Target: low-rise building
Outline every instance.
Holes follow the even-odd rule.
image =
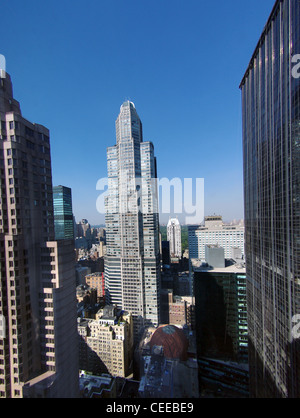
[[[81,371],[79,377],[79,398],[107,398],[111,399],[117,397],[117,386],[115,378],[107,374],[103,374],[99,376],[97,375],[93,375],[89,374],[84,371]]]
[[[85,281],[88,286],[93,289],[96,289],[97,293],[97,298],[101,300],[104,300],[105,294],[104,274],[105,273],[99,272],[95,272],[97,273],[92,273],[85,276]]]
[[[193,334],[187,326],[183,328],[172,325],[164,325],[157,328],[150,328],[146,330],[139,347],[140,365],[141,369],[140,372],[141,376],[139,390],[140,397],[145,398],[195,398],[199,397],[198,375],[198,369],[196,355],[196,348]]]

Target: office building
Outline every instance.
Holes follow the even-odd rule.
[[[199,369],[200,383],[203,391],[210,390],[222,390],[219,395],[223,397],[249,397],[248,345],[247,309],[246,296],[246,275],[245,266],[226,260],[224,267],[215,267],[193,260],[194,291],[195,297],[195,321],[197,344],[197,353]]]
[[[54,215],[55,237],[56,240],[65,239],[75,239],[74,230],[74,222],[72,206],[72,193],[70,188],[61,185],[53,187],[53,199]]]
[[[228,262],[224,263],[224,267],[213,267],[194,260],[192,265],[194,280],[195,307],[198,350],[199,356],[211,357],[218,359],[242,362],[248,362],[248,338],[247,315],[246,290],[246,275],[245,266],[240,264]]]
[[[241,249],[242,255],[244,255],[244,225],[228,225],[223,223],[221,216],[206,216],[205,218],[204,225],[196,226],[189,226],[188,229],[189,254],[189,258],[199,259],[205,261],[205,249],[206,245],[218,245],[224,249],[225,258],[232,258],[232,249],[237,247]]]
[[[108,172],[108,194],[105,201],[106,243],[105,270],[105,292],[107,303],[114,304],[131,313],[133,318],[135,336],[138,337],[144,326],[159,324],[159,317],[160,256],[159,241],[159,229],[156,178],[156,160],[154,154],[154,148],[152,142],[143,142],[142,124],[133,103],[128,101],[122,104],[116,123],[116,145],[108,148],[107,152]]]
[[[243,135],[246,263],[249,340],[250,391],[251,397],[288,398],[300,398],[300,356],[299,337],[295,331],[300,312],[300,147],[300,79],[295,72],[293,60],[296,54],[300,54],[300,4],[298,0],[277,0],[266,24],[240,85],[242,97],[243,115]]]
[[[167,240],[169,241],[170,245],[170,254],[171,258],[181,258],[182,253],[181,240],[181,226],[179,220],[176,218],[172,219],[169,219],[167,226]]]
[[[106,306],[96,314],[96,319],[78,319],[78,332],[80,340],[80,369],[95,373],[108,373],[112,376],[121,377],[126,377],[132,374],[133,348],[133,333],[132,316],[128,313],[119,311],[113,306]]]
[[[21,397],[76,397],[78,392],[78,367],[74,257],[72,242],[67,240],[55,241],[49,132],[47,128],[30,122],[22,117],[20,105],[13,97],[13,91],[10,77],[7,73],[0,81],[0,209],[0,315],[5,326],[5,332],[0,339],[0,397],[12,398]]]

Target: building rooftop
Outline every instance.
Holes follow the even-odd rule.
[[[173,325],[162,325],[154,332],[152,336],[150,341],[150,345],[151,349],[155,346],[159,346],[163,347],[164,357],[168,359],[186,360],[188,356],[187,354],[188,350],[189,343],[187,339],[183,330]]]
[[[218,267],[214,268],[208,265],[205,261],[197,259],[191,259],[191,263],[192,269],[195,272],[205,272],[224,273],[228,273],[245,274],[246,270],[244,260],[241,260],[241,261],[237,263],[233,263],[224,267]]]
[[[87,398],[91,398],[96,396],[98,397],[102,395],[103,391],[108,392],[112,392],[114,384],[114,378],[107,374],[103,374],[100,376],[91,375],[81,372],[79,378],[79,388],[81,397]]]

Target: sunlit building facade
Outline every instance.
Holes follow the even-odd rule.
[[[167,226],[167,238],[170,244],[170,253],[171,257],[176,257],[181,258],[182,253],[181,238],[181,226],[179,220],[176,218],[169,219]]]
[[[134,331],[135,338],[141,332],[144,326],[159,324],[160,253],[159,244],[159,230],[156,179],[156,160],[154,154],[154,148],[152,142],[143,142],[142,124],[133,103],[128,101],[122,104],[116,123],[116,132],[117,144],[107,149],[108,179],[108,194],[105,201],[106,215],[105,293],[107,302],[114,304],[131,313],[133,317]]]
[[[228,225],[223,222],[222,217],[213,215],[205,217],[204,225],[192,225],[188,227],[189,257],[205,261],[205,249],[207,245],[218,245],[224,249],[225,258],[231,258],[233,255],[233,249],[240,248],[242,258],[244,254],[244,225],[241,224],[237,225]]]

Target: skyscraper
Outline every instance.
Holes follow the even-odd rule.
[[[0,177],[1,181],[0,194],[0,315],[6,331],[0,338],[0,397],[75,397],[78,391],[77,330],[76,320],[74,250],[70,240],[54,241],[54,226],[52,184],[49,132],[47,128],[30,122],[23,118],[19,104],[13,97],[12,83],[9,74],[0,79]]]
[[[133,103],[128,100],[122,104],[119,115],[116,121],[116,145],[107,149],[108,172],[108,195],[105,200],[106,214],[106,244],[105,269],[106,297],[108,301],[131,313],[133,317],[134,332],[136,338],[145,325],[159,325],[159,306],[160,266],[159,233],[159,226],[156,181],[156,160],[154,154],[154,148],[152,142],[143,142],[142,124]]]
[[[167,238],[170,243],[170,253],[171,257],[176,257],[181,258],[181,254],[182,250],[181,245],[181,228],[179,220],[176,218],[172,219],[169,219],[167,226]]]
[[[60,185],[53,187],[53,197],[54,215],[55,237],[57,240],[62,239],[74,239],[74,224],[72,204],[72,193],[70,188]]]
[[[300,397],[300,356],[299,337],[295,331],[300,312],[300,152],[300,78],[296,76],[293,66],[294,56],[300,53],[300,2],[296,0],[277,0],[265,27],[240,86],[242,94],[243,118],[244,186],[245,210],[245,252],[246,258],[250,380],[250,393],[252,397]]]

